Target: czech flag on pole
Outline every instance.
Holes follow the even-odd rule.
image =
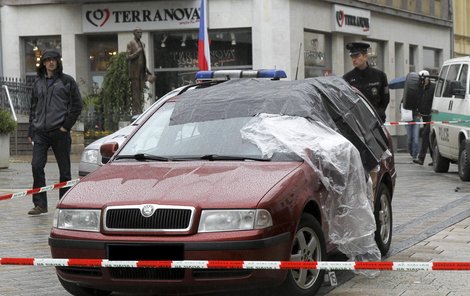
[[[210,54],[209,43],[209,39],[207,27],[207,20],[206,7],[207,5],[206,0],[201,0],[200,9],[200,24],[199,28],[198,47],[198,64],[199,70],[211,70]]]

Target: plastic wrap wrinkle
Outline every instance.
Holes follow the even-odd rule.
[[[332,243],[336,244],[339,250],[353,260],[380,261],[381,255],[374,239],[376,225],[371,203],[372,199],[372,182],[370,178],[366,180],[360,154],[353,144],[340,134],[318,121],[309,121],[302,117],[265,114],[260,114],[255,117],[241,129],[242,138],[255,144],[265,156],[271,156],[277,152],[293,152],[306,161],[318,175],[321,181],[327,190],[327,194],[321,197],[321,207],[329,226],[328,236]],[[369,273],[365,271],[366,276],[375,276],[376,273]]]

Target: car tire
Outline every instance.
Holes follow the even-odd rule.
[[[391,198],[391,194],[385,183],[381,183],[375,200],[374,207],[374,213],[376,224],[375,240],[380,251],[383,257],[387,254],[390,248],[392,239],[393,220]]]
[[[462,181],[470,181],[470,164],[469,157],[468,153],[466,149],[465,140],[461,140],[463,141],[460,144],[459,155],[458,164],[458,168],[459,176]]]
[[[292,247],[290,261],[324,261],[326,258],[326,245],[322,229],[318,221],[312,215],[303,213],[295,235]],[[280,295],[299,296],[313,295],[318,291],[324,280],[324,270],[310,269],[298,269],[296,270],[292,269],[288,271],[287,277],[281,286],[273,290],[272,294],[282,296]]]
[[[444,173],[448,172],[450,163],[450,160],[442,156],[441,156],[436,139],[433,139],[433,168],[435,172],[440,173]]]
[[[77,296],[107,296],[111,294],[111,291],[107,291],[90,288],[80,286],[77,284],[63,280],[62,278],[58,277],[60,282],[62,286],[66,291],[72,295]]]

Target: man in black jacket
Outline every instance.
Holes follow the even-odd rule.
[[[430,81],[429,74],[428,70],[423,70],[419,72],[421,87],[421,97],[418,104],[418,111],[421,117],[423,122],[431,122],[431,112],[432,106],[435,87],[435,84]],[[421,146],[419,154],[417,158],[412,161],[418,164],[423,165],[426,156],[426,152],[429,150],[431,157],[433,152],[432,150],[432,146],[430,142],[430,124],[425,124],[423,129]],[[432,161],[429,165],[433,165]]]
[[[354,42],[346,44],[346,48],[349,50],[354,69],[343,75],[343,77],[350,85],[358,89],[374,107],[379,115],[381,120],[385,122],[386,116],[385,112],[390,100],[389,90],[387,77],[385,73],[377,69],[370,67],[368,63],[368,55],[367,51],[370,46],[369,44],[361,42]]]
[[[50,49],[43,52],[37,73],[37,77],[33,84],[29,120],[30,124],[28,138],[33,147],[32,165],[33,181],[33,188],[46,186],[44,169],[47,162],[47,157],[49,146],[53,151],[60,171],[60,182],[71,180],[71,167],[70,163],[71,141],[70,130],[75,123],[82,110],[82,100],[75,80],[70,76],[63,73],[60,53],[54,49]],[[48,212],[46,191],[33,195],[34,207],[27,213],[31,215],[37,215]],[[68,188],[62,188],[59,192],[60,199],[65,193]]]

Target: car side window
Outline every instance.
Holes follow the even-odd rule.
[[[452,87],[450,86],[456,85],[451,82],[455,82],[457,80],[457,76],[461,65],[459,64],[454,64],[450,66],[445,82],[444,86],[444,90],[443,97],[452,97]]]
[[[441,97],[442,95],[443,86],[445,81],[445,78],[447,75],[448,70],[449,66],[446,66],[442,67],[441,71],[437,80],[436,88],[435,92],[435,96],[437,97]]]
[[[467,81],[468,65],[466,64],[465,63],[462,67],[459,77],[460,87],[466,90],[467,90]]]

